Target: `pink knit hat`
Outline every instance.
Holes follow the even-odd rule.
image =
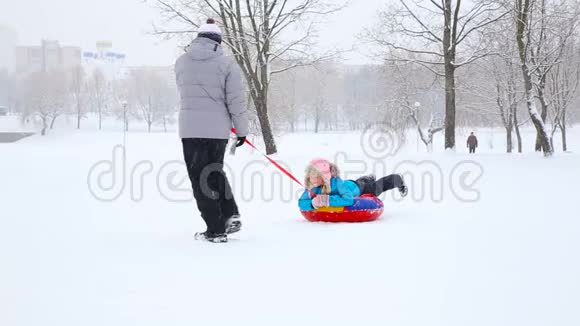
[[[329,181],[332,177],[331,173],[331,169],[330,162],[324,159],[318,158],[311,161],[310,164],[311,165],[316,168],[327,181]]]

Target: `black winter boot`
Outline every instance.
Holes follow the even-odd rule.
[[[408,193],[408,188],[404,181],[403,176],[399,174],[399,175],[401,179],[401,183],[398,187],[398,189],[402,197],[406,197]]]
[[[242,223],[240,219],[240,214],[235,214],[237,215],[232,215],[226,222],[226,234],[232,234],[240,231],[242,226]]]
[[[202,240],[215,243],[227,243],[228,241],[227,235],[224,233],[219,234],[217,233],[212,233],[205,231],[207,232],[199,232],[194,235],[195,240]]]

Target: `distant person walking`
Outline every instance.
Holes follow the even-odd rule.
[[[242,146],[248,133],[248,121],[245,103],[245,90],[240,69],[233,59],[225,56],[221,46],[222,32],[211,18],[199,28],[197,36],[187,48],[185,53],[178,58],[175,65],[176,80],[180,96],[179,135],[182,141],[183,153],[197,206],[207,226],[207,231],[195,233],[195,239],[218,243],[227,241],[227,235],[241,230],[240,215],[228,181],[223,169],[224,156],[231,128],[236,127],[238,138],[236,146]]]
[[[470,136],[467,139],[467,146],[469,149],[469,153],[475,153],[476,149],[478,146],[478,142],[477,138],[474,134],[474,132],[471,132]]]

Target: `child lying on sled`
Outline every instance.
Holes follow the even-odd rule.
[[[397,188],[403,197],[407,196],[408,190],[401,175],[397,174],[392,174],[377,180],[374,175],[370,175],[361,177],[356,180],[342,180],[339,176],[339,171],[337,166],[324,159],[315,159],[310,162],[305,171],[305,185],[306,189],[299,200],[299,206],[301,210],[307,211],[324,207],[333,207],[350,206],[354,204],[354,198],[366,194],[371,194],[377,197],[384,192],[392,189]],[[315,198],[312,193],[316,194]]]

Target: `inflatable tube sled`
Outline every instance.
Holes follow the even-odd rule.
[[[302,215],[309,221],[314,222],[332,222],[336,223],[345,222],[367,222],[376,220],[383,214],[384,206],[381,200],[374,196],[363,195],[363,196],[355,198],[355,202],[352,206],[344,207],[325,207],[310,211],[301,211]]]

